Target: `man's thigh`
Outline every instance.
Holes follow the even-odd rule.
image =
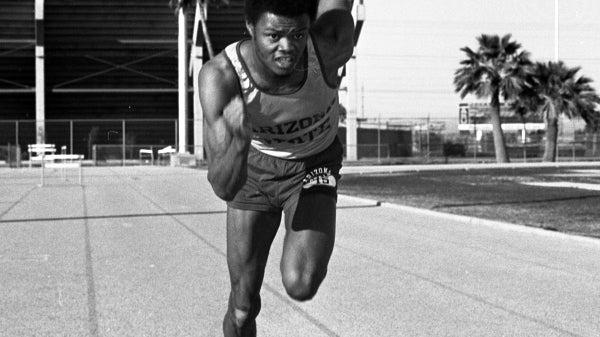
[[[335,240],[336,216],[336,195],[332,193],[325,193],[321,191],[316,192],[298,193],[297,201],[288,208],[285,216],[286,230],[281,267],[284,276],[287,272],[297,273],[301,275],[312,275],[316,277],[324,277],[333,248]]]

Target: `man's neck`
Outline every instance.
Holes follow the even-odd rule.
[[[297,90],[302,85],[306,70],[304,66],[306,62],[306,53],[303,53],[301,58],[298,63],[295,70],[290,74],[282,76],[275,74],[265,65],[261,61],[259,57],[256,53],[252,42],[247,43],[246,48],[242,44],[242,56],[253,80],[260,88],[262,90],[268,93],[279,94],[283,94],[293,92]]]

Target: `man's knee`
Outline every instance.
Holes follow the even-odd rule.
[[[319,272],[315,271],[311,272],[301,272],[293,270],[291,271],[287,271],[282,274],[283,282],[286,291],[290,297],[298,301],[307,301],[313,298],[316,294],[319,287],[325,276],[325,272]]]
[[[228,309],[228,313],[227,315],[232,322],[235,327],[239,329],[245,328],[252,324],[255,320],[259,313],[261,308],[261,302],[260,297],[258,297],[251,302],[250,306],[246,307],[238,307],[231,303]]]
[[[249,324],[252,320],[250,315],[250,311],[245,309],[234,309],[230,310],[230,318],[233,322],[235,327],[239,328],[243,328]]]

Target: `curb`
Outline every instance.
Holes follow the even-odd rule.
[[[531,234],[550,237],[558,239],[575,241],[600,247],[600,239],[593,238],[548,230],[541,228],[532,227],[505,222],[455,214],[447,213],[409,206],[385,202],[366,198],[344,195],[340,195],[340,197],[366,204],[370,204],[391,209],[439,218],[474,225],[492,227],[498,229],[526,234]]]
[[[533,168],[543,168],[552,167],[556,168],[573,167],[600,167],[600,162],[596,161],[589,161],[585,162],[547,162],[525,163],[509,163],[503,164],[489,163],[479,164],[475,163],[471,164],[441,164],[419,165],[370,165],[362,166],[343,166],[340,172],[342,175],[347,174],[360,174],[382,173],[411,172],[446,171],[459,170],[465,170],[506,169]]]

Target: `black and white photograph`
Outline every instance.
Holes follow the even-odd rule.
[[[592,0],[422,0],[0,0],[0,337],[600,337],[600,2]]]

